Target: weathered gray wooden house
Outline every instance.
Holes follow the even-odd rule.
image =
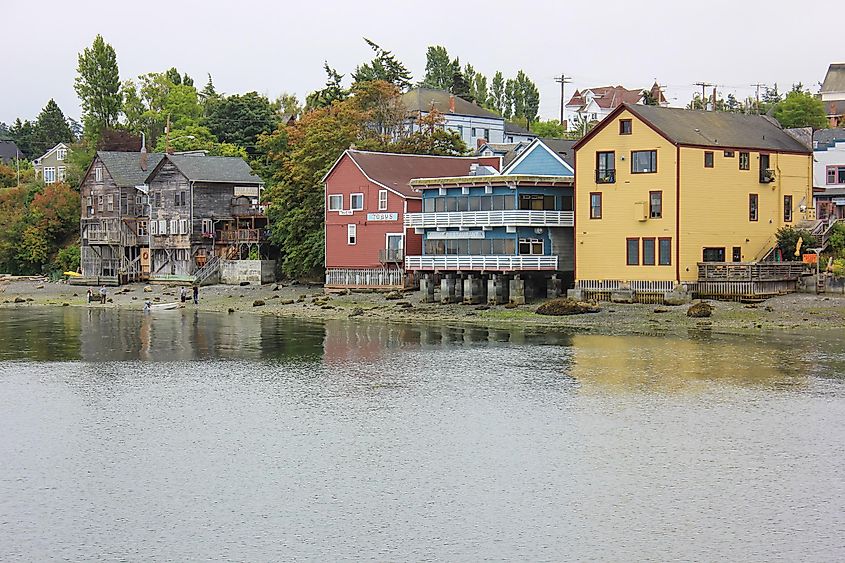
[[[80,188],[82,200],[81,236],[81,264],[83,277],[77,283],[104,283],[115,284],[142,280],[199,283],[213,279],[219,272],[221,260],[236,260],[263,255],[267,236],[267,221],[261,201],[263,183],[240,157],[209,157],[201,152],[174,155],[99,151],[87,171]]]

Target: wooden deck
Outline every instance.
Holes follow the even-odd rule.
[[[698,267],[698,283],[707,282],[761,282],[796,281],[805,269],[805,265],[801,262],[699,262]]]

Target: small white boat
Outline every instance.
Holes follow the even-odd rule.
[[[147,302],[144,306],[144,311],[157,311],[177,309],[179,306],[179,302],[165,303],[153,303]]]

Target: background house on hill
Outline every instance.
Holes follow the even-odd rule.
[[[813,171],[814,198],[816,203],[816,210],[818,219],[828,220],[832,218],[845,219],[845,129],[840,128],[816,130],[813,134],[813,154],[814,158]]]
[[[419,87],[411,90],[402,95],[402,102],[409,118],[408,127],[411,132],[420,130],[416,120],[429,114],[434,109],[445,118],[445,127],[458,133],[469,149],[474,150],[480,142],[504,143],[506,124],[502,117],[473,103],[442,90]],[[511,137],[524,137],[513,128]]]
[[[824,80],[820,91],[820,95],[830,127],[835,128],[845,125],[845,63],[833,63],[829,67]]]
[[[445,177],[466,176],[473,170],[483,169],[486,174],[496,174],[500,165],[500,157],[461,157],[414,155],[357,151],[352,149],[345,151],[323,178],[326,187],[325,214],[325,235],[326,289],[356,288],[393,289],[413,286],[417,281],[405,275],[405,254],[421,254],[422,236],[404,225],[405,214],[421,211],[421,193],[410,186],[411,179],[422,177]]]
[[[538,136],[520,125],[510,122],[505,121],[504,128],[504,139],[506,143],[511,143],[530,142],[539,137]]]
[[[0,163],[8,165],[14,163],[17,159],[22,157],[22,156],[15,142],[11,140],[0,139]]]
[[[644,89],[636,89],[630,90],[620,85],[614,86],[593,87],[581,90],[576,90],[565,106],[567,117],[567,124],[571,127],[574,121],[579,120],[587,123],[596,121],[600,121],[624,103],[632,105],[645,103]],[[667,107],[668,103],[658,83],[656,81],[648,91],[651,97],[659,107]]]
[[[64,143],[59,143],[39,157],[32,161],[36,176],[42,178],[45,184],[49,184],[64,181],[66,173],[66,159],[70,149],[68,145]]]

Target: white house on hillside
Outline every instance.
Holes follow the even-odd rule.
[[[502,144],[505,140],[505,122],[502,117],[473,103],[451,94],[447,91],[420,87],[411,90],[402,96],[402,100],[408,114],[409,128],[412,132],[419,130],[416,120],[427,115],[434,109],[443,115],[446,128],[458,132],[468,148],[474,149],[484,142]]]

